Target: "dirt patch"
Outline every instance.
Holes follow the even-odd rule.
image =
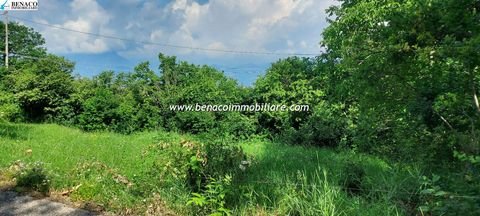
[[[48,199],[44,198],[40,199],[36,199],[30,196],[21,195],[15,192],[11,191],[0,191],[0,215],[10,216],[19,215],[23,215],[40,216],[44,215],[55,216],[65,216],[69,215],[76,216],[92,216],[97,214],[89,212],[85,210],[73,208],[66,205],[62,203],[54,202]]]

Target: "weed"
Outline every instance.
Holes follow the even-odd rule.
[[[50,189],[50,181],[44,167],[43,163],[39,162],[34,162],[36,163],[26,165],[26,167],[20,170],[15,176],[16,180],[16,186],[20,188],[40,192],[44,194],[48,194]]]
[[[205,188],[201,193],[192,193],[192,197],[190,199],[187,203],[187,205],[194,206],[194,211],[199,215],[209,215],[214,216],[231,215],[232,211],[225,207],[226,204],[225,199],[227,194],[231,192],[230,187],[231,187],[232,177],[228,175],[224,177],[219,179],[210,178],[208,183]]]

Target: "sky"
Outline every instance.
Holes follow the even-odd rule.
[[[201,65],[206,64],[224,71],[226,75],[234,78],[244,85],[251,85],[272,63],[293,53],[303,53],[312,54],[321,53],[320,41],[322,31],[327,25],[325,10],[338,2],[331,0],[154,0],[39,0],[39,11],[10,11],[10,19],[32,27],[46,38],[46,46],[49,52],[66,57],[76,62],[75,73],[91,77],[104,70],[131,71],[139,62],[150,61],[152,69],[158,71],[158,54],[176,55],[178,59]],[[216,52],[161,46],[157,44],[162,44],[207,49],[270,53],[276,53],[279,55],[263,55]],[[127,39],[129,40],[117,40],[67,31],[52,27],[51,25],[73,30]]]

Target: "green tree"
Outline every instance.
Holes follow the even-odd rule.
[[[346,116],[342,114],[346,106],[342,103],[338,104],[337,100],[331,96],[326,94],[330,85],[325,78],[327,73],[328,65],[323,57],[311,58],[305,58],[292,57],[275,62],[268,70],[266,75],[258,79],[253,90],[253,95],[255,102],[260,104],[283,105],[309,105],[309,112],[271,112],[257,113],[258,124],[269,132],[282,137],[288,142],[295,144],[302,144],[328,146],[335,146],[340,143],[346,124]]]
[[[5,53],[0,56],[0,88],[8,94],[12,95],[9,100],[10,108],[19,107],[21,111],[15,111],[17,117],[23,114],[23,118],[30,121],[41,121],[49,119],[52,120],[58,116],[62,115],[66,110],[69,98],[69,94],[73,91],[71,84],[73,80],[71,74],[74,67],[73,63],[61,57],[46,54],[45,41],[41,34],[30,28],[15,22],[9,22],[9,69],[4,68]],[[0,49],[5,51],[5,27],[3,23],[0,26]]]
[[[83,87],[76,94],[75,98],[78,98],[81,105],[81,109],[77,117],[78,126],[85,130],[93,131],[94,130],[101,130],[112,129],[120,118],[118,108],[120,105],[120,95],[116,95],[112,87],[114,82],[115,76],[114,71],[105,71],[94,77],[92,81],[83,81],[80,87]]]
[[[160,90],[161,92],[159,77],[155,72],[151,70],[149,62],[143,62],[136,66],[132,73],[121,73],[117,75],[113,88],[116,94],[121,96],[121,103],[119,109],[121,120],[117,122],[116,131],[131,132],[135,130],[158,129],[162,124],[160,104]]]
[[[232,113],[210,112],[176,112],[169,109],[171,105],[194,105],[199,104],[204,105],[241,104],[246,91],[238,85],[236,81],[227,77],[221,72],[207,66],[198,66],[190,64],[186,62],[176,62],[176,58],[159,54],[160,63],[161,83],[162,112],[166,128],[194,133],[205,132],[214,128],[221,129],[222,133],[235,133],[233,134],[246,133],[237,127],[229,127],[226,123],[227,120],[237,120],[240,118],[234,118]],[[249,119],[243,119],[245,124],[249,125]],[[251,127],[245,129],[251,131]]]
[[[423,158],[453,158],[452,150],[456,148],[478,151],[478,145],[479,110],[476,104],[479,81],[479,56],[478,47],[480,35],[479,15],[480,3],[475,0],[439,0],[417,1],[412,0],[400,1],[389,0],[385,1],[376,1],[372,0],[356,1],[346,0],[340,6],[332,7],[329,11],[332,16],[331,24],[324,33],[323,44],[326,48],[330,61],[335,64],[335,70],[345,81],[341,82],[343,93],[356,101],[359,109],[356,121],[356,144],[365,150],[405,158],[414,155]],[[463,136],[474,138],[465,144],[461,140]]]
[[[61,57],[53,55],[48,55],[40,59],[20,61],[13,65],[8,75],[4,77],[5,85],[7,89],[13,93],[17,99],[21,108],[26,116],[27,120],[34,121],[41,121],[51,119],[62,113],[64,108],[68,105],[68,101],[73,90],[72,82],[73,78],[71,74],[74,67],[73,63]]]
[[[19,24],[15,22],[9,22],[8,28],[9,32],[9,58],[10,64],[14,65],[18,59],[22,59],[29,58],[24,56],[42,57],[46,55],[45,40],[40,33],[37,32],[32,28]],[[3,21],[0,25],[0,49],[4,55],[0,55],[0,66],[4,66],[5,60],[5,53],[3,53],[5,49],[5,24]]]

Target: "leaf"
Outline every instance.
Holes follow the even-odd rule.
[[[433,189],[426,189],[424,190],[423,190],[419,193],[422,194],[432,194],[436,191]]]
[[[430,207],[426,206],[421,206],[419,207],[420,211],[425,212],[426,212],[430,211]]]
[[[198,197],[202,197],[204,196],[198,193],[192,193],[193,196]]]
[[[447,192],[443,191],[439,191],[435,193],[434,196],[444,196],[448,194]]]

